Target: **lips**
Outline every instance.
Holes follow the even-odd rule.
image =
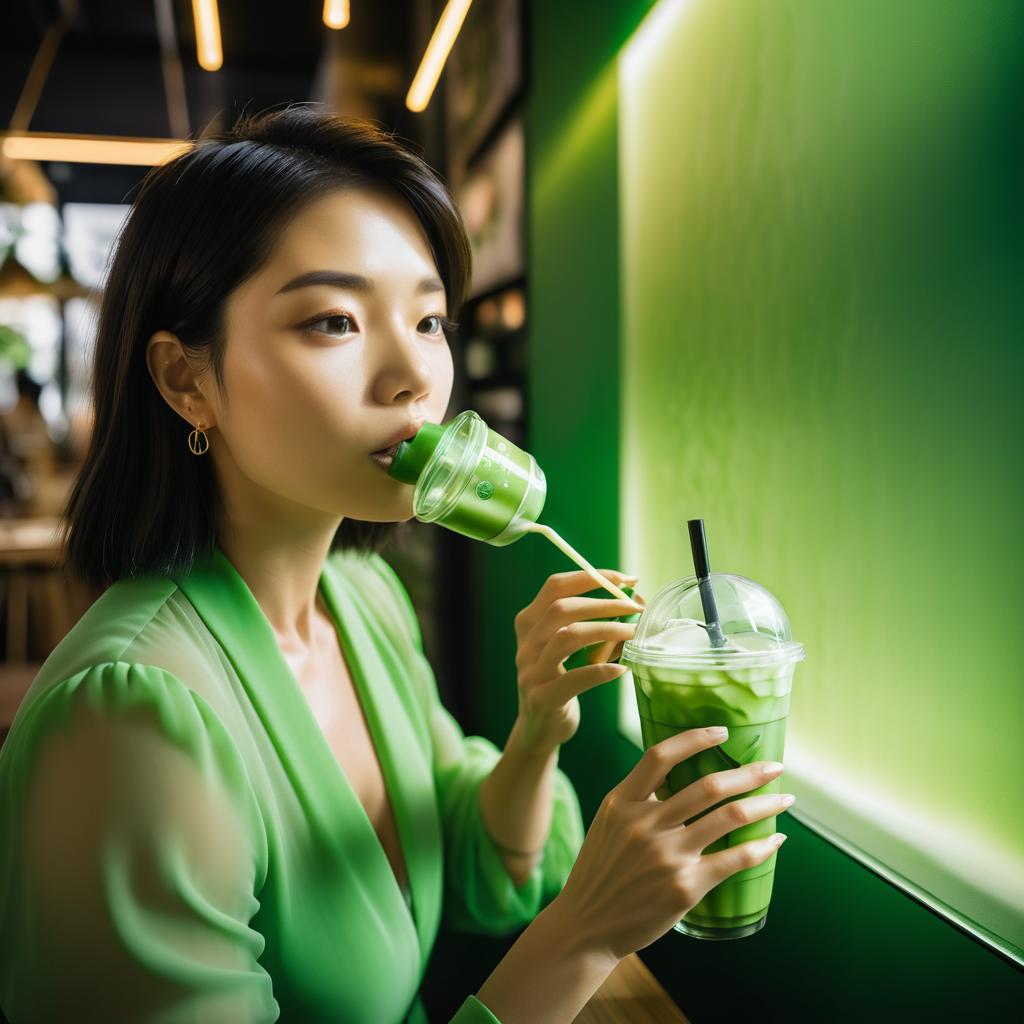
[[[396,449],[401,442],[410,439],[416,435],[422,425],[422,420],[420,422],[406,426],[393,435],[382,447],[369,453],[375,455],[394,455]]]

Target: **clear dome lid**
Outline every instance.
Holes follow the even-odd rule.
[[[779,602],[770,592],[750,579],[738,575],[713,573],[704,582],[704,588],[710,587],[718,617],[720,636],[708,622],[705,611],[707,595],[702,598],[701,583],[696,576],[685,577],[667,585],[649,602],[641,616],[633,638],[624,645],[622,658],[639,664],[687,667],[772,665],[803,659],[803,645],[793,640],[789,621]]]

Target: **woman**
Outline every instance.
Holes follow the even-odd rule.
[[[517,620],[520,713],[503,752],[482,737],[466,737],[440,701],[408,595],[378,550],[397,523],[412,518],[411,487],[388,477],[386,448],[446,414],[454,371],[445,333],[466,295],[470,258],[463,224],[446,188],[426,164],[373,126],[296,107],[241,121],[147,174],[118,242],[104,293],[94,365],[95,431],[67,509],[66,559],[79,577],[106,589],[41,667],[0,755],[0,1004],[11,1020],[425,1022],[417,991],[443,914],[455,927],[501,934],[531,924],[477,995],[466,994],[457,1022],[570,1020],[622,956],[660,935],[719,878],[692,849],[659,855],[707,795],[673,806],[671,828],[652,792],[665,761],[713,742],[702,733],[646,757],[602,808],[585,848],[579,804],[556,754],[579,724],[578,693],[617,676],[618,666],[598,663],[566,673],[561,662],[586,643],[623,643],[635,627],[591,620],[634,610],[627,602],[582,598],[593,584],[582,572],[553,575]]]

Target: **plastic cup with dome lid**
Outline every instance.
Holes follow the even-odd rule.
[[[702,520],[693,520],[690,527],[696,574],[671,581],[646,605],[633,638],[625,643],[621,660],[632,675],[645,749],[677,733],[696,728],[727,726],[729,738],[673,767],[657,794],[663,800],[707,775],[758,761],[784,761],[785,729],[795,666],[804,656],[803,645],[793,639],[790,623],[778,599],[764,586],[739,574],[709,572]],[[674,927],[678,932],[702,939],[738,938],[753,934],[765,925],[772,891],[777,852],[766,861],[732,875],[713,889]],[[731,831],[703,850],[705,855],[775,833],[776,818],[772,816]],[[728,802],[755,794],[780,792],[779,776],[757,789],[728,798],[696,816],[701,817]]]

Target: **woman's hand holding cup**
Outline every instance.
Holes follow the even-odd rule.
[[[632,771],[606,795],[590,827],[576,861],[556,902],[567,923],[590,950],[620,959],[650,944],[670,929],[714,887],[732,875],[766,861],[782,843],[762,838],[704,856],[702,850],[732,830],[786,810],[785,794],[762,794],[728,802],[688,825],[683,824],[727,798],[759,788],[781,773],[782,765],[767,769],[765,761],[707,775],[662,801],[654,793],[676,764],[725,740],[726,734],[715,735],[715,729],[700,728],[683,731],[648,748]]]

